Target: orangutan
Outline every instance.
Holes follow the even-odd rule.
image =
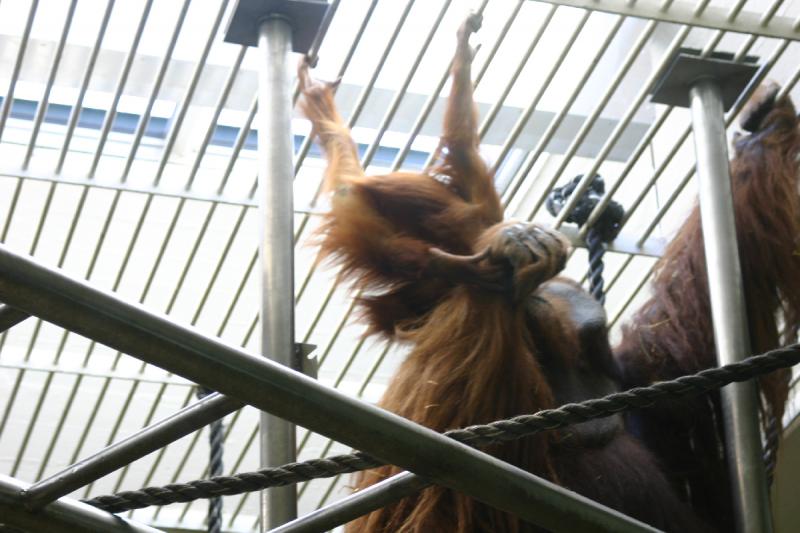
[[[741,126],[751,134],[738,137],[734,143],[734,156],[730,165],[738,244],[750,338],[749,353],[760,353],[796,341],[800,319],[800,199],[798,192],[800,133],[795,108],[787,97],[775,101],[780,88],[772,82],[759,88],[741,114]],[[662,257],[652,283],[652,295],[623,330],[623,338],[614,353],[622,384],[625,388],[673,378],[717,366],[704,250],[699,210],[696,206]],[[660,404],[628,418],[629,427],[658,456],[676,488],[694,509],[719,531],[734,531],[734,513],[727,465],[719,394]],[[762,420],[771,421],[779,433],[788,393],[789,370],[769,374],[759,380]]]
[[[356,147],[334,104],[335,84],[311,80],[306,63],[300,63],[299,79],[304,98],[301,105],[326,153],[325,187],[331,192],[331,209],[321,228],[321,256],[331,258],[363,294],[360,300],[370,332],[409,343],[410,353],[389,385],[380,406],[438,431],[502,419],[616,391],[614,362],[608,342],[604,310],[576,282],[555,277],[565,264],[568,246],[560,234],[526,222],[503,221],[503,210],[489,169],[480,156],[470,73],[472,52],[467,39],[480,25],[480,16],[472,15],[460,26],[452,69],[452,82],[436,166],[420,173],[398,172],[383,176],[366,176],[359,162]],[[667,531],[700,531],[702,525],[678,498],[652,454],[625,430],[622,416],[615,416],[485,449],[489,453]],[[434,486],[349,524],[348,532],[521,532],[541,529],[449,489]],[[397,468],[388,466],[360,474],[356,488],[363,488],[398,472]]]

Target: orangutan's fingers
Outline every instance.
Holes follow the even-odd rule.
[[[471,34],[477,32],[481,27],[483,18],[481,14],[477,13],[470,13],[470,15],[466,18],[457,31],[457,38],[460,43],[466,45]]]
[[[555,232],[535,226],[530,225],[523,236],[523,242],[531,254],[534,261],[540,261],[549,264],[555,265],[558,270],[561,270],[557,266],[563,262],[566,254],[565,243],[561,236]]]
[[[300,59],[298,63],[297,72],[299,87],[300,90],[303,91],[311,85],[311,80],[309,72],[309,66],[308,57],[304,54]]]
[[[489,253],[489,249],[487,248],[473,255],[464,255],[452,254],[436,247],[432,247],[428,249],[432,257],[439,261],[441,264],[464,265],[474,265],[483,259],[487,257]]]
[[[548,251],[548,256],[556,273],[564,267],[569,246],[561,234],[551,230],[542,230],[542,244]]]
[[[566,242],[557,232],[530,224],[525,226],[525,231],[520,234],[520,240],[530,255],[530,259],[527,264],[515,267],[514,276],[514,299],[518,301],[525,298],[540,285],[558,274],[563,268],[565,264],[567,247]]]
[[[311,76],[309,70],[310,67],[307,55],[303,57],[299,60],[297,72],[299,90],[308,98],[320,97],[322,93],[329,90],[334,92],[342,82],[342,76],[331,82],[316,80]]]
[[[481,262],[488,257],[490,252],[488,248],[473,255],[459,255],[450,253],[432,246],[429,250],[430,257],[430,271],[435,274],[446,278],[456,283],[463,283],[475,285],[494,290],[499,290],[502,286],[502,277],[498,269],[490,265],[483,265]]]

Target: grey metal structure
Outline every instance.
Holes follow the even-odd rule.
[[[654,90],[653,100],[662,104],[691,107],[699,187],[699,200],[709,278],[709,288],[718,363],[725,364],[740,361],[750,353],[751,348],[736,233],[724,116],[724,111],[730,108],[744,91],[757,71],[757,67],[745,61],[733,63],[732,58],[700,57],[696,51],[678,54]],[[727,446],[731,454],[729,467],[734,486],[734,505],[738,532],[772,532],[759,422],[758,395],[755,382],[735,385],[722,393]]]
[[[292,107],[289,69],[290,49],[293,29],[289,20],[274,14],[262,22],[259,28],[259,49],[264,63],[259,80],[259,131],[264,133],[259,136],[261,217],[263,223],[260,255],[262,271],[262,353],[279,362],[296,370],[300,368],[295,353],[294,320],[293,204],[292,183],[293,169],[292,158],[293,150],[291,120]],[[283,420],[268,413],[261,413],[261,466],[277,466],[296,461],[295,427]],[[261,527],[263,532],[297,517],[295,485],[273,490],[262,492]]]
[[[403,498],[414,494],[430,485],[429,481],[409,472],[404,472],[352,494],[334,504],[316,510],[274,530],[273,533],[298,533],[330,530],[384,506],[394,503]]]
[[[652,528],[522,470],[393,414],[341,394],[281,365],[225,344],[180,325],[33,262],[0,246],[0,298],[36,316],[234,397],[249,404],[423,475],[427,478],[548,528],[574,531],[596,528],[607,531],[652,531]]]
[[[0,95],[0,240],[9,249],[95,286],[252,353],[261,353],[260,282],[256,134],[264,117],[258,117],[258,74],[265,61],[258,50],[223,40],[236,3],[228,0],[26,1],[0,2]],[[778,0],[484,0],[468,3],[445,0],[330,0],[330,11],[319,20],[324,38],[308,37],[311,55],[319,59],[315,74],[324,79],[344,78],[336,97],[370,174],[423,166],[438,139],[455,28],[470,8],[484,11],[474,68],[483,154],[494,168],[508,215],[562,228],[579,248],[584,233],[548,216],[540,206],[550,189],[579,174],[602,173],[608,186],[606,199],[621,202],[627,213],[621,235],[606,258],[608,320],[616,329],[643,298],[654,262],[694,199],[696,166],[688,111],[648,102],[647,94],[678,48],[689,45],[707,56],[719,52],[760,58],[758,79],[773,78],[799,100],[800,4]],[[193,404],[194,382],[79,334],[22,313],[0,299],[0,405],[0,472],[33,484]],[[401,346],[363,339],[347,286],[314,260],[313,237],[323,205],[317,187],[323,163],[304,121],[293,115],[295,341],[319,345],[319,383],[366,402],[376,401],[405,352]],[[207,464],[205,441],[197,431],[71,494],[78,498],[202,478]],[[226,473],[256,470],[259,466],[258,413],[249,406],[226,417]],[[132,519],[157,527],[203,529],[204,503],[136,510]],[[301,516],[348,496],[346,477],[313,481],[296,487]],[[256,495],[225,497],[225,529],[250,533],[260,527]],[[350,446],[304,428],[297,428],[297,455],[300,460],[347,452]],[[585,251],[576,249],[565,273],[580,280],[586,267]],[[739,104],[723,117],[732,130]]]
[[[722,98],[717,79],[706,77],[695,81],[690,89],[695,141],[698,160],[699,193],[704,239],[709,276],[709,287],[718,360],[721,365],[743,360],[750,352],[750,345],[734,218],[731,185],[724,131]],[[754,381],[735,385],[722,392],[727,444],[732,456],[729,462],[730,477],[734,482],[734,499],[738,532],[768,532],[772,530],[759,424],[757,389]]]
[[[292,0],[262,1],[241,0],[234,6],[226,32],[226,40],[244,45],[257,45],[262,63],[259,70],[259,130],[261,134],[258,139],[261,236],[260,243],[261,287],[262,353],[273,360],[296,370],[302,370],[302,363],[295,348],[293,230],[293,164],[292,107],[290,63],[291,52],[308,53],[327,9],[327,3],[323,1]],[[295,426],[265,411],[260,417],[261,467],[278,466],[296,461]],[[297,497],[295,485],[261,492],[260,528],[264,532],[297,517]]]
[[[62,499],[52,503],[46,509],[39,511],[31,511],[26,508],[22,494],[27,486],[15,479],[0,475],[0,528],[11,527],[20,528],[24,531],[46,531],[56,533],[95,533],[99,531],[114,533],[157,533],[159,530],[109,514],[71,499]]]
[[[134,461],[171,443],[243,407],[242,402],[215,393],[207,396],[167,418],[151,425],[98,453],[60,472],[25,489],[23,496],[27,507],[36,509],[127,465]]]

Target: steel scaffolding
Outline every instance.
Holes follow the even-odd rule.
[[[551,529],[567,528],[574,531],[598,527],[610,531],[648,531],[652,529],[594,502],[402,418],[344,395],[296,372],[173,322],[30,260],[0,245],[0,299],[13,307],[80,334],[273,414],[419,474],[433,481],[463,492],[489,504]],[[73,482],[68,477],[48,483],[51,497],[64,491],[58,486]],[[189,415],[184,414],[162,424],[173,427]],[[148,447],[130,452],[128,457],[151,451]],[[42,496],[37,503],[41,505],[48,501]]]
[[[79,487],[86,496],[103,476],[248,404],[299,424],[272,463],[288,462],[295,454],[326,453],[339,442],[362,449],[415,472],[326,508],[340,481],[332,480],[308,505],[322,509],[308,518],[330,527],[413,486],[417,474],[554,527],[578,528],[593,522],[626,531],[642,527],[540,480],[351,399],[381,386],[396,354],[392,345],[373,350],[348,329],[354,306],[340,303],[343,286],[319,271],[302,249],[322,209],[310,193],[291,200],[291,184],[319,172],[319,155],[302,128],[291,135],[292,78],[281,78],[283,104],[269,108],[284,114],[273,124],[258,109],[258,71],[287,67],[266,58],[287,57],[285,25],[297,34],[297,23],[284,13],[264,35],[264,48],[256,53],[261,17],[251,17],[251,42],[223,43],[224,21],[237,9],[236,2],[108,2],[100,9],[78,0],[64,4],[56,25],[37,27],[49,14],[34,0],[14,20],[18,33],[0,32],[8,81],[0,110],[0,242],[7,243],[0,252],[0,351],[19,355],[0,357],[0,369],[9,379],[0,426],[11,460],[0,490],[0,506],[24,528],[47,521],[51,528],[115,531],[128,525],[64,497]],[[510,215],[560,227],[580,247],[584,233],[543,217],[540,207],[549,190],[574,173],[615,175],[605,199],[624,197],[628,214],[609,267],[610,325],[616,324],[640,294],[666,241],[659,225],[674,221],[696,175],[701,179],[707,165],[683,165],[692,130],[688,117],[674,107],[647,105],[648,90],[679,48],[690,42],[705,55],[732,49],[736,60],[758,54],[762,65],[754,80],[777,78],[786,94],[794,92],[800,73],[795,61],[800,39],[800,12],[795,4],[773,1],[489,0],[475,3],[490,19],[476,59],[476,87],[492,92],[492,104],[479,103],[482,141]],[[437,134],[448,68],[434,53],[450,41],[449,21],[463,16],[458,2],[365,2],[358,8],[332,0],[327,15],[300,31],[306,48],[332,76],[346,76],[336,96],[349,125],[357,129],[362,164],[382,171],[421,167]],[[294,343],[319,343],[325,382],[350,393],[345,396],[251,355],[262,351],[292,363]],[[256,159],[255,128],[274,145],[268,131],[282,134],[281,168],[268,173],[282,176],[282,201],[263,201],[253,177],[270,164]],[[192,462],[195,440],[159,452],[148,459],[145,484],[162,472],[167,481],[192,477],[184,466]],[[276,250],[275,259],[284,263],[273,284],[285,291],[269,313],[249,298],[264,277],[259,255]],[[240,411],[231,418],[230,433],[243,436],[231,451],[233,472],[259,449],[255,419]],[[257,233],[258,207],[281,206],[278,241],[242,242],[241,234]],[[120,415],[102,437],[89,435],[103,405],[119,392]],[[273,326],[287,335],[280,342],[261,321],[290,317],[291,300],[305,312],[300,324]],[[716,136],[708,142],[719,147],[740,106],[714,117]],[[742,496],[741,513],[762,522],[763,502]],[[190,403],[192,380],[225,393]],[[85,429],[70,432],[70,420],[83,400],[88,404]],[[140,412],[142,430],[125,439],[124,417]],[[177,413],[163,418],[160,399],[183,396]],[[402,447],[418,438],[427,443],[425,456],[415,457]],[[593,45],[579,70],[572,57],[587,38]],[[41,440],[43,423],[56,401],[55,430]],[[125,467],[107,489],[134,484]],[[226,521],[229,526],[240,516],[248,498],[241,496]],[[80,393],[87,382],[98,382],[99,395],[85,400]],[[374,440],[368,428],[373,423],[392,437]],[[130,40],[121,41],[118,17],[131,29]],[[469,480],[457,470],[468,463],[479,471]],[[205,336],[174,322],[191,324],[226,340]],[[184,41],[191,31],[196,52],[189,60]],[[281,343],[261,350],[255,345],[259,330],[264,340]],[[24,403],[25,424],[10,430]],[[544,50],[557,33],[564,48]],[[292,487],[280,504],[286,508],[296,499]],[[373,47],[375,28],[380,21],[383,40]],[[573,83],[566,89],[558,80],[569,71]],[[154,48],[146,31],[163,34]],[[537,79],[525,75],[537,60]],[[41,392],[35,399],[25,398],[32,386]],[[125,367],[129,355],[145,362]],[[92,10],[90,30],[80,25]],[[548,106],[558,92],[560,109]],[[296,493],[311,500],[305,484]],[[300,259],[286,264],[292,248]],[[11,478],[42,480],[29,485]],[[62,447],[67,459],[54,459]]]

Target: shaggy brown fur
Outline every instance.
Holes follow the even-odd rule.
[[[453,81],[441,143],[442,164],[422,174],[400,173],[377,177],[364,176],[353,140],[334,107],[333,85],[311,80],[303,63],[298,75],[304,95],[303,108],[319,137],[329,161],[324,180],[332,193],[332,207],[322,229],[321,254],[337,261],[345,274],[367,295],[362,300],[370,331],[410,342],[411,352],[388,387],[380,406],[439,431],[486,422],[614,392],[612,359],[602,308],[573,282],[553,277],[564,267],[567,247],[561,236],[528,223],[502,222],[502,208],[489,170],[480,157],[470,74],[471,50],[467,40],[481,20],[473,15],[461,27],[452,71]],[[492,454],[669,531],[698,531],[698,523],[674,494],[656,461],[637,440],[625,432],[621,417],[609,418],[487,449]],[[539,530],[533,526],[447,489],[434,487],[353,522],[347,530],[362,532],[481,532],[506,533]],[[356,480],[361,489],[398,471],[391,466],[367,472]]]
[[[771,84],[760,88],[743,113],[743,123],[755,133],[737,139],[731,169],[739,249],[752,353],[759,353],[795,340],[800,323],[800,255],[797,248],[800,231],[800,205],[797,156],[800,151],[800,132],[795,109],[787,98],[774,103],[777,86]],[[643,385],[655,380],[669,379],[716,365],[714,341],[699,211],[695,208],[661,259],[652,287],[652,296],[624,329],[622,342],[615,352],[625,387]],[[719,395],[662,405],[630,418],[632,427],[665,464],[675,483],[703,516],[722,531],[733,531],[733,511],[725,459]],[[788,372],[776,372],[759,381],[764,413],[781,420],[788,391]],[[779,335],[778,314],[783,317],[784,336]]]

